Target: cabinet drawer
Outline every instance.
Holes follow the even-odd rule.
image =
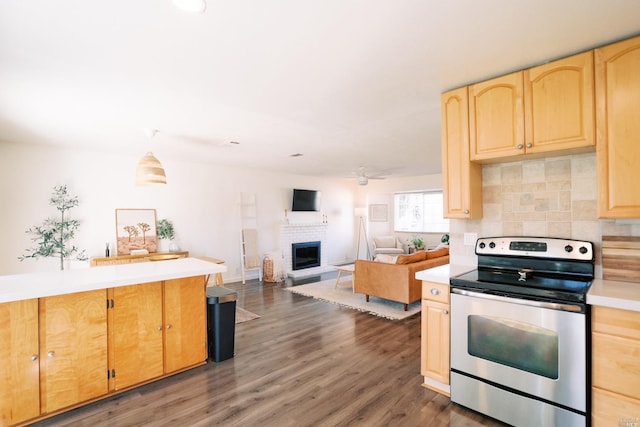
[[[592,310],[592,328],[593,332],[598,332],[606,334],[640,340],[640,312],[596,306]]]
[[[450,290],[448,284],[444,284],[432,282],[423,281],[422,294],[422,298],[431,301],[441,302],[442,303],[449,304],[450,300]]]
[[[638,420],[640,412],[640,400],[626,397],[593,387],[592,392],[592,426],[595,427],[617,425],[635,425],[624,423],[625,420],[630,422],[634,420]]]

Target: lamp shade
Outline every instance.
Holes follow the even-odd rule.
[[[174,5],[179,8],[185,11],[193,13],[203,13],[206,9],[206,0],[173,0]]]
[[[354,210],[355,216],[358,217],[366,217],[367,213],[367,208],[365,207],[356,207]]]
[[[138,162],[136,176],[136,185],[166,184],[166,175],[163,167],[159,160],[150,152],[147,152],[143,158]]]

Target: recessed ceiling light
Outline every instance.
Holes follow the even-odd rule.
[[[174,5],[182,10],[192,13],[203,13],[206,9],[206,0],[173,0]]]
[[[304,155],[300,153],[294,153],[296,154],[291,154],[290,157],[301,157]]]

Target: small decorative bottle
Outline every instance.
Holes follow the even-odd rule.
[[[107,241],[105,251],[105,257],[110,257],[110,251],[109,244]]]

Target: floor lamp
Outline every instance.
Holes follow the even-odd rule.
[[[356,259],[359,259],[360,252],[361,232],[364,234],[365,242],[367,253],[367,260],[371,260],[371,256],[369,248],[368,239],[365,224],[366,208],[355,208],[355,216],[359,217],[358,240],[357,244],[357,248]]]

